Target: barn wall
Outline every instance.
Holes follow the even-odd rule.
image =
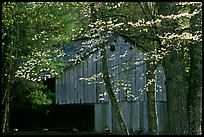
[[[111,103],[109,102],[105,102],[103,103],[99,103],[95,104],[95,131],[98,132],[105,132],[105,128],[111,129],[110,130],[112,133],[112,110]]]
[[[87,58],[79,64],[70,67],[61,78],[56,79],[56,104],[62,104],[69,103],[67,104],[86,103],[90,103],[109,102],[110,100],[106,91],[102,76],[102,63],[100,54],[100,50]],[[132,101],[136,100],[145,101],[145,89],[144,91],[145,84],[145,80],[146,66],[143,60],[144,55],[135,47],[127,43],[123,42],[123,38],[122,40],[120,36],[115,43],[112,44],[115,46],[115,51],[110,51],[110,46],[107,47],[107,53],[109,69],[110,77],[111,81],[113,85],[113,88],[116,93],[117,99],[121,101]]]
[[[147,103],[145,90],[146,76],[146,65],[143,59],[145,55],[135,47],[127,42],[125,42],[120,36],[115,41],[111,43],[115,47],[115,51],[110,51],[110,45],[107,48],[107,54],[110,77],[111,82],[117,98],[119,100],[121,109],[124,115],[126,121],[129,128],[134,132],[141,130],[144,132],[148,132],[147,111]],[[88,103],[95,104],[95,132],[103,132],[106,126],[113,132],[119,132],[120,130],[117,120],[113,115],[114,112],[111,105],[110,100],[106,91],[102,76],[102,63],[99,50],[87,58],[79,64],[70,67],[61,78],[56,79],[56,104],[73,104]],[[160,132],[165,132],[166,126],[166,90],[164,84],[165,79],[164,72],[162,66],[157,67],[157,88],[156,97],[158,114],[159,122],[159,128],[158,126]]]
[[[123,102],[119,102],[120,106],[122,112],[128,128],[131,132],[142,132],[147,133],[148,131],[148,125],[147,106],[147,102],[145,101],[131,101],[133,102],[121,101]],[[98,132],[105,132],[105,127],[109,127],[107,128],[112,132],[120,132],[121,130],[120,128],[116,117],[114,117],[114,112],[115,112],[112,107],[110,102],[104,102],[106,103],[101,103],[95,104],[95,131]],[[159,133],[165,133],[167,128],[166,125],[167,121],[166,120],[167,115],[166,110],[166,102],[163,102],[157,101],[158,122],[158,127]]]

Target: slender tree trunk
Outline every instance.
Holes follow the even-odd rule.
[[[122,113],[119,106],[119,102],[118,102],[113,90],[109,75],[108,69],[108,65],[106,51],[106,46],[104,40],[103,43],[101,43],[100,47],[102,51],[101,50],[102,62],[102,66],[103,72],[102,70],[103,75],[103,79],[105,83],[107,92],[111,101],[112,106],[115,111],[114,115],[118,120],[119,126],[120,124],[121,129],[124,134],[129,135],[129,131],[127,127]],[[97,11],[96,11],[94,3],[92,3],[90,4],[91,14],[91,18],[90,23],[92,23],[96,21],[97,19]]]
[[[9,95],[10,97],[10,92],[8,88],[7,90],[5,100],[3,104],[2,105],[2,132],[5,133],[3,132],[8,132],[9,130],[9,108],[10,100]]]
[[[202,111],[202,43],[196,42],[198,43],[192,44],[191,44],[189,49],[190,53],[190,78],[189,85],[188,102],[189,120],[189,133],[192,135],[201,135],[201,129]],[[201,25],[201,14],[200,16],[199,14],[191,18],[191,28],[192,32],[200,31],[202,30]],[[191,7],[192,12],[195,9]],[[196,34],[194,33],[193,33],[194,35]]]
[[[100,48],[101,46],[102,52],[101,50],[102,60],[102,66],[103,72],[102,70],[103,76],[103,80],[105,81],[106,89],[111,101],[113,109],[116,110],[113,112],[115,112],[114,116],[117,117],[118,121],[119,124],[122,130],[122,132],[126,134],[127,135],[129,135],[129,132],[125,121],[122,113],[120,109],[119,104],[113,90],[109,75],[108,68],[108,64],[107,59],[105,42],[102,42]]]
[[[146,62],[146,70],[147,68],[146,77],[146,86],[147,104],[148,122],[148,124],[149,134],[154,135],[155,133],[155,135],[159,134],[158,127],[158,117],[157,113],[156,96],[156,72],[157,64],[154,64],[154,63],[159,61],[155,60],[151,60],[150,54],[149,57],[147,61]],[[147,21],[150,21],[155,18],[153,17],[152,12],[149,7],[148,4],[149,3],[144,2],[146,3],[140,4],[140,6],[142,10],[145,15]],[[150,53],[154,48],[155,52],[154,54],[157,54],[157,50],[156,46],[152,43],[152,49],[148,49]],[[156,28],[152,26],[151,31],[153,36],[154,35],[156,38]],[[142,6],[143,5],[145,6]]]
[[[10,70],[7,70],[11,67],[6,66],[8,67],[4,67],[2,71],[2,81],[3,79],[2,84],[2,131],[3,133],[9,131],[9,121],[8,123],[9,117],[9,110],[10,104],[9,106],[10,102],[10,97],[12,85],[10,81],[11,77],[11,75],[7,72]]]
[[[153,134],[158,134],[158,118],[157,114],[156,99],[156,76],[155,78],[156,74],[155,76],[156,67],[155,65],[151,65],[149,60],[148,62],[147,60],[147,70],[146,77],[147,83],[146,81],[147,85],[146,89],[147,101],[147,106],[148,118],[148,122],[149,134],[155,135]]]

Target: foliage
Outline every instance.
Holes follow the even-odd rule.
[[[34,81],[32,82],[28,80],[24,79],[25,80],[20,80],[14,84],[13,90],[15,91],[13,94],[12,101],[13,99],[11,106],[15,107],[16,108],[30,108],[30,107],[34,109],[40,109],[45,105],[49,105],[53,103],[54,101],[54,93],[50,91],[46,85],[44,85],[42,81],[37,81],[39,82]]]
[[[202,11],[202,3],[198,2],[177,2],[172,4],[176,4],[174,11],[178,11],[178,14],[166,15],[162,15],[158,14],[157,2],[139,2],[135,3],[121,2],[64,2],[47,2],[23,2],[19,3],[15,2],[2,2],[2,75],[3,85],[2,104],[4,104],[5,99],[10,91],[11,91],[11,98],[16,95],[17,90],[13,90],[17,85],[19,90],[28,91],[24,94],[28,95],[32,103],[37,104],[51,103],[49,99],[51,96],[49,92],[44,92],[45,89],[40,82],[52,77],[59,76],[63,73],[63,70],[67,64],[61,59],[64,55],[63,51],[56,48],[60,45],[64,45],[69,43],[73,40],[86,37],[100,37],[106,35],[117,34],[121,34],[133,40],[138,47],[145,52],[145,59],[150,61],[150,63],[156,65],[160,64],[167,55],[174,50],[179,51],[184,47],[184,53],[186,64],[186,72],[188,73],[190,68],[189,63],[190,57],[188,52],[190,43],[202,42],[202,31],[191,32],[190,23],[191,18],[201,13]],[[190,13],[190,6],[196,7],[194,11]],[[96,15],[96,21],[92,21],[93,15]],[[94,4],[94,10],[90,7]],[[170,21],[172,25],[167,25]],[[203,24],[195,24],[199,26]],[[138,65],[138,61],[134,63]]]
[[[30,100],[33,107],[34,108],[38,108],[42,105],[49,105],[53,103],[53,102],[52,98],[54,97],[54,93],[48,91],[46,92],[41,90],[37,90],[33,92],[31,92],[31,93],[28,97],[27,96],[28,100]]]
[[[159,15],[156,3],[152,2],[131,3],[121,2],[106,2],[102,3],[98,3],[94,3],[96,11],[97,18],[97,22],[91,22],[88,24],[89,28],[82,28],[82,30],[88,29],[87,30],[78,32],[81,37],[97,37],[101,36],[105,34],[109,35],[118,33],[127,36],[136,43],[137,46],[145,52],[146,60],[152,61],[149,63],[157,65],[161,63],[164,57],[168,55],[172,50],[181,50],[182,46],[187,46],[188,43],[201,42],[202,40],[202,32],[198,31],[195,33],[190,32],[190,26],[189,22],[192,17],[200,13],[202,4],[198,2],[186,3],[184,2],[176,3],[176,7],[180,14],[164,15]],[[193,5],[197,7],[195,11],[191,13],[188,11],[190,10],[189,5]],[[88,8],[89,12],[84,13],[86,16],[91,17],[91,10],[92,9]],[[168,21],[173,22],[178,26],[172,25],[170,26],[166,24]],[[162,30],[168,30],[171,28],[175,32],[163,32]],[[187,52],[189,47],[184,47]],[[188,71],[188,67],[186,67],[187,72]],[[186,58],[187,56],[186,52],[185,52]],[[92,3],[88,3],[89,5]],[[188,64],[185,65],[188,66]]]
[[[112,3],[94,3],[95,11],[93,12],[97,18],[95,22],[91,22],[87,24],[89,27],[85,33],[81,32],[78,34],[82,37],[102,37],[105,35],[117,34],[121,34],[126,36],[134,41],[137,46],[145,52],[146,60],[152,65],[156,66],[162,63],[165,57],[176,51],[176,53],[183,53],[184,48],[184,53],[186,64],[185,63],[187,73],[189,69],[189,60],[188,45],[192,43],[202,42],[202,31],[192,31],[190,27],[190,21],[192,17],[196,16],[202,12],[202,3],[198,2],[194,2],[190,3],[182,2],[169,3],[168,9],[164,10],[165,6],[158,7],[157,2],[141,2],[137,3],[116,2]],[[190,6],[194,6],[196,7],[194,11],[190,13]],[[154,80],[150,80],[151,82],[146,84],[149,86],[154,83]],[[162,14],[159,13],[159,9],[161,11],[167,11],[166,13]],[[89,8],[90,17],[91,19],[91,8]],[[199,26],[201,24],[195,24]]]
[[[46,103],[51,103],[49,97],[51,96],[44,96],[46,95],[39,86],[42,84],[36,83],[51,77],[59,76],[63,71],[65,65],[64,61],[59,57],[64,55],[62,51],[56,49],[56,46],[61,44],[68,43],[72,40],[73,32],[73,28],[78,32],[78,27],[80,22],[77,22],[76,18],[78,14],[74,11],[75,3],[63,3],[55,2],[57,3],[35,2],[3,2],[2,5],[2,63],[3,68],[2,71],[2,79],[3,83],[2,92],[2,103],[4,107],[3,128],[3,132],[4,132],[8,111],[9,103],[17,94],[21,96],[21,99],[25,98],[24,94],[32,93],[30,102],[39,104]],[[32,97],[37,97],[38,95],[38,99],[34,98]],[[20,87],[16,89],[15,87]],[[33,90],[37,90],[34,92]],[[30,86],[26,87],[23,86]]]
[[[20,77],[23,82],[25,78],[26,79],[31,81],[38,81],[45,80],[48,78],[57,76],[62,73],[65,65],[64,61],[60,58],[63,56],[63,52],[55,47],[60,44],[69,43],[72,38],[72,30],[77,28],[78,23],[76,23],[76,19],[77,13],[72,12],[73,5],[69,3],[60,3],[28,2],[17,3],[13,2],[4,2],[2,6],[2,10],[3,16],[2,21],[3,25],[2,32],[2,39],[3,67],[3,75],[7,76],[11,76],[14,84],[16,79]],[[2,81],[6,82],[6,79]],[[10,65],[11,67],[7,67]]]

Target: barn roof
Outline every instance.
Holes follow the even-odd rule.
[[[126,40],[134,45],[133,41],[132,41],[126,37],[121,35],[109,35],[109,36],[94,38],[88,38],[76,40],[67,45],[62,46],[61,50],[62,49],[64,53],[64,55],[62,59],[68,63],[68,66],[81,62],[81,60],[91,54],[100,49],[100,48],[99,44],[102,39],[111,43],[112,42],[118,37],[120,36]]]

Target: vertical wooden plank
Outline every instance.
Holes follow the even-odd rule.
[[[144,114],[144,101],[140,101],[140,115],[139,113],[140,118],[139,123],[140,121],[140,129],[143,133],[144,129],[144,117],[145,119]]]
[[[141,84],[143,91],[144,94],[143,94],[145,102],[147,100],[146,97],[146,87],[145,89],[146,83],[146,73],[147,71],[146,66],[146,62],[145,64],[144,60],[142,62],[142,68],[143,72],[142,77],[142,84]],[[141,59],[143,59],[145,59],[144,58],[143,54],[140,55],[142,56]]]
[[[135,48],[135,54],[136,54],[134,58],[135,58],[135,68],[136,66],[135,71],[136,75],[135,80],[136,87],[134,88],[136,88],[135,92],[136,100],[139,99],[140,101],[144,101],[144,95],[145,91],[144,87],[146,82],[145,79],[146,73],[144,69],[144,65],[142,60],[143,58],[143,53],[140,52],[137,48],[136,46]]]
[[[129,108],[130,104],[130,103],[126,101],[122,101],[121,103],[120,101],[120,107],[125,121],[128,128],[129,130],[131,126],[130,125],[130,121],[131,117],[130,112],[130,106]]]
[[[55,81],[55,104],[59,104],[59,78],[56,78]]]
[[[114,72],[112,67],[113,63],[114,56],[112,51],[110,49],[110,45],[107,45],[106,48],[106,53],[107,57],[108,67],[109,75],[113,90],[114,90],[113,73],[114,73]],[[106,90],[106,95],[105,93],[107,102],[110,102],[110,99],[108,94]]]
[[[134,54],[132,58],[132,64],[133,64],[132,68],[133,66],[132,75],[133,81],[132,79],[132,84],[131,89],[132,87],[132,92],[133,96],[132,101],[138,101],[139,97],[138,92],[139,92],[137,88],[138,88],[136,84],[137,79],[136,76],[136,70],[137,72],[136,67],[136,63],[135,65],[136,59],[136,55],[135,51],[136,53],[136,48],[134,48],[133,53]]]
[[[105,131],[106,126],[108,129],[112,130],[112,110],[110,102],[108,103],[97,103],[95,106],[95,128],[96,132],[100,132],[104,133]]]
[[[71,87],[70,82],[70,70],[68,69],[65,74],[66,76],[66,101],[67,105],[68,103],[72,103],[70,101],[70,85]]]
[[[70,69],[70,103],[74,103],[75,93],[75,75],[74,66],[70,67],[69,71]]]
[[[76,64],[76,68],[75,71],[76,75],[75,82],[76,80],[75,85],[75,90],[77,97],[75,101],[76,104],[77,102],[77,105],[80,101],[80,93],[79,95],[80,90],[79,92],[80,82],[79,78],[80,76],[80,64]]]
[[[88,86],[88,80],[87,82],[88,74],[88,62],[87,58],[84,62],[84,76],[86,79],[84,82],[84,103],[88,103],[88,89],[89,91]]]
[[[109,98],[107,95],[105,83],[103,79],[103,77],[102,70],[103,72],[102,68],[102,64],[103,66],[102,61],[102,57],[101,55],[100,64],[101,75],[100,82],[101,83],[100,86],[101,91],[100,89],[100,95],[102,95],[104,100],[101,102],[108,102],[108,98]]]
[[[103,110],[101,111],[105,112],[104,115],[105,113],[105,118],[103,114],[104,119],[101,120],[104,122],[102,129],[104,133],[106,127],[110,130],[112,130],[112,108],[111,110],[112,107],[110,102],[104,102],[106,103],[101,103],[103,107],[102,106]]]
[[[133,108],[133,105],[132,107],[133,102],[129,101],[127,101],[128,105],[128,109],[129,111],[128,118],[129,116],[128,121],[129,125],[128,125],[130,133],[131,132],[133,132],[133,125],[132,127],[133,123],[133,110],[132,112]]]
[[[60,80],[60,87],[61,85],[60,90],[61,96],[60,94],[61,101],[61,103],[62,105],[64,100],[63,95],[64,95],[63,88],[64,88],[63,85],[63,77],[65,76],[62,76]]]
[[[93,57],[92,62],[93,66],[92,70],[93,68],[92,73],[94,76],[93,84],[92,89],[92,102],[90,103],[96,103],[96,71],[97,67],[96,69],[97,65],[97,59],[96,61],[97,57],[96,56],[98,55],[94,54]]]
[[[68,72],[69,74],[69,70],[66,70],[63,75],[62,79],[63,87],[62,85],[63,89],[62,90],[63,94],[63,98],[62,96],[63,100],[64,103],[62,104],[66,104],[67,103],[68,95],[67,89],[69,88],[67,85],[67,79],[69,78],[67,74]]]
[[[98,103],[94,105],[95,107],[95,118],[94,116],[95,120],[95,131],[98,132],[102,132],[101,127],[102,120],[101,119],[102,117],[101,112],[102,114],[101,109],[101,105],[102,104]]]
[[[72,102],[71,98],[72,100],[72,88],[73,84],[72,83],[72,75],[71,68],[69,68],[68,75],[68,82],[67,95],[69,99],[68,100],[69,104],[70,103]]]
[[[132,111],[133,115],[132,113],[133,117],[132,126],[133,132],[138,132],[136,131],[140,130],[141,126],[140,128],[141,124],[140,126],[140,112],[141,114],[140,110],[141,112],[140,106],[140,102],[139,101],[136,101],[132,102],[132,104],[133,108],[132,106]]]
[[[97,79],[98,83],[97,88],[97,101],[100,102],[104,102],[105,101],[104,98],[104,88],[102,74],[102,61],[101,52],[98,52],[98,56],[97,69],[97,75],[98,73]]]
[[[87,64],[86,63],[87,66],[86,77],[89,78],[89,79],[86,83],[86,102],[89,103],[90,99],[90,89],[91,91],[90,86],[91,83],[90,82],[90,75],[92,67],[92,64],[90,67],[91,62],[90,64],[90,58],[89,56],[86,62]]]
[[[80,93],[80,103],[84,103],[85,93],[85,89],[84,91],[85,87],[85,82],[84,77],[85,79],[84,74],[84,60],[80,65],[81,70],[80,68],[81,79],[81,83],[80,81],[81,85],[80,90],[81,88]]]
[[[71,67],[73,68],[71,69],[72,71],[71,70],[72,74],[72,102],[70,103],[74,104],[75,96],[76,96],[75,93],[75,65]]]
[[[82,93],[83,98],[82,102],[85,103],[86,103],[86,95],[87,97],[86,93],[87,83],[86,77],[87,79],[87,72],[86,74],[87,70],[87,62],[88,61],[84,60],[83,67],[83,75],[84,79],[83,84],[83,95]]]
[[[100,69],[100,65],[99,67],[100,63],[99,64],[100,60],[99,57],[100,59],[99,55],[100,57],[99,50],[96,54],[96,103],[99,103],[99,89],[100,91],[99,87],[100,89],[99,80],[100,80],[99,77]]]
[[[126,62],[126,56],[127,52],[126,54],[126,48],[121,44],[123,43],[118,43],[119,47],[120,45],[120,49],[119,64],[119,71],[120,81],[121,79],[120,84],[120,101],[125,101],[126,98],[125,97],[124,85],[126,84],[125,81],[126,83],[125,79],[126,80],[125,72],[124,72],[127,67],[126,64],[125,60]],[[119,42],[121,42],[119,38],[118,41]]]
[[[79,65],[79,73],[78,71],[79,75],[79,79],[78,77],[79,81],[77,88],[78,86],[78,98],[79,96],[78,102],[81,103],[82,99],[82,95],[84,87],[83,86],[83,80],[84,82],[83,77],[83,63],[82,61]]]
[[[131,106],[132,102],[127,101],[127,106],[128,110],[127,117],[127,123],[129,130],[130,128],[132,132],[132,113],[131,108],[132,110],[132,104]]]
[[[125,80],[125,84],[123,89],[124,91],[124,100],[127,101],[128,99],[128,92],[130,92],[131,82],[131,74],[130,65],[131,53],[130,46],[129,44],[125,44],[123,41],[123,45],[125,48],[125,54],[126,52],[125,61],[125,67],[124,69],[125,73],[124,71]]]
[[[77,91],[78,84],[77,86],[78,82],[78,73],[79,67],[78,66],[80,65],[76,64],[74,67],[74,93],[75,91],[74,103],[78,103],[78,97],[79,99],[78,94],[78,89]]]
[[[146,89],[145,91],[144,87],[146,83],[145,78],[144,80],[144,75],[142,74],[146,74],[146,72],[144,68],[144,65],[143,64],[139,66],[138,69],[139,69],[138,72],[138,77],[139,77],[138,81],[140,93],[140,100],[143,101],[145,100],[145,93]]]
[[[83,99],[84,95],[83,97],[84,87],[84,80],[83,69],[84,65],[83,64],[83,60],[80,64],[80,80],[79,93],[79,102],[82,103],[83,101]]]
[[[109,62],[108,63],[109,67],[109,71],[111,83],[117,99],[119,100],[119,96],[118,92],[119,94],[118,78],[118,62],[119,58],[120,46],[116,43],[112,42],[111,45],[108,46],[107,51],[108,58]],[[113,51],[111,51],[110,47],[111,47],[112,45],[113,46],[115,50]],[[110,102],[110,97],[109,100]]]
[[[108,94],[106,90],[106,86],[104,81],[102,77],[103,85],[102,83],[102,87],[101,90],[102,88],[102,93],[104,98],[104,102],[109,102],[110,100]],[[109,50],[108,46],[105,47],[106,51],[106,56],[108,65],[107,63],[108,67],[109,74],[110,72],[110,67],[109,69],[110,65],[109,62],[110,64],[110,59],[109,55],[110,57]],[[102,63],[102,59],[101,62],[101,68],[103,64]],[[101,69],[103,72],[102,68]]]
[[[129,52],[128,58],[128,62],[127,67],[128,65],[127,69],[128,69],[127,73],[128,77],[128,83],[127,87],[128,85],[127,89],[128,87],[127,94],[127,100],[129,101],[133,101],[134,99],[135,82],[135,72],[134,67],[135,69],[134,60],[134,56],[135,52],[134,54],[134,49],[129,48],[132,46],[130,45],[129,44],[128,54]]]
[[[108,117],[107,112],[107,103],[101,103],[102,107],[102,120],[101,127],[102,125],[101,129],[102,133],[107,125],[108,127],[107,121]]]
[[[157,67],[156,80],[157,83],[156,92],[157,90],[156,95],[157,101],[166,101],[166,95],[165,80],[165,76],[164,71],[162,65],[160,65]]]
[[[112,126],[113,121],[111,120],[113,119],[112,116],[113,118],[112,111],[113,110],[112,105],[110,101],[108,104],[108,111],[109,115],[108,113],[109,117],[108,122],[109,122],[108,126],[108,130],[109,128],[111,133],[113,131]]]
[[[118,84],[118,90],[119,88],[118,96],[118,100],[121,101],[122,99],[122,83],[121,85],[122,81],[122,77],[123,79],[122,74],[122,58],[121,60],[122,56],[121,58],[123,52],[121,51],[123,50],[121,46],[117,43],[116,45],[119,45],[117,46],[118,48],[118,81],[119,79]]]
[[[88,103],[92,103],[92,96],[93,90],[92,92],[93,87],[92,89],[93,85],[92,81],[94,80],[92,80],[93,72],[92,74],[93,64],[92,59],[93,55],[91,55],[90,57],[89,55],[87,66],[88,74],[87,78],[88,76],[89,80],[87,87],[88,87],[87,90],[88,88],[87,93],[88,97],[87,95],[88,98],[87,99]]]
[[[94,67],[93,58],[94,54],[92,54],[92,55],[89,59],[89,66],[88,64],[89,68],[89,76],[90,80],[89,89],[90,87],[89,96],[89,103],[93,103],[93,99],[94,101],[93,97],[94,93],[93,95],[94,91],[94,75],[93,71]]]
[[[62,97],[62,104],[66,104],[66,86],[65,82],[66,78],[66,75],[63,75],[62,80],[62,94],[63,92]],[[66,73],[66,72],[65,71],[65,73]]]
[[[114,81],[114,85],[115,89],[114,87],[116,93],[116,97],[119,101],[120,100],[119,95],[120,91],[119,78],[119,74],[120,76],[119,71],[119,61],[120,51],[120,47],[121,46],[117,45],[115,47],[115,58],[114,63],[113,63],[115,68],[114,69],[115,74]]]
[[[130,132],[131,132],[135,131],[133,129],[133,119],[134,121],[133,116],[133,109],[137,109],[133,106],[134,102],[130,101],[128,101],[129,111],[129,120],[128,118],[129,122],[129,126]]]
[[[138,55],[136,55],[135,58],[136,67],[135,68],[135,92],[136,102],[139,98],[140,99],[141,94],[140,91],[141,93],[140,89],[141,91],[139,84],[139,68],[137,64],[138,59]]]
[[[143,123],[144,121],[144,133],[147,133],[148,131],[148,120],[147,107],[147,101],[144,101],[144,114],[143,115],[144,119]]]

